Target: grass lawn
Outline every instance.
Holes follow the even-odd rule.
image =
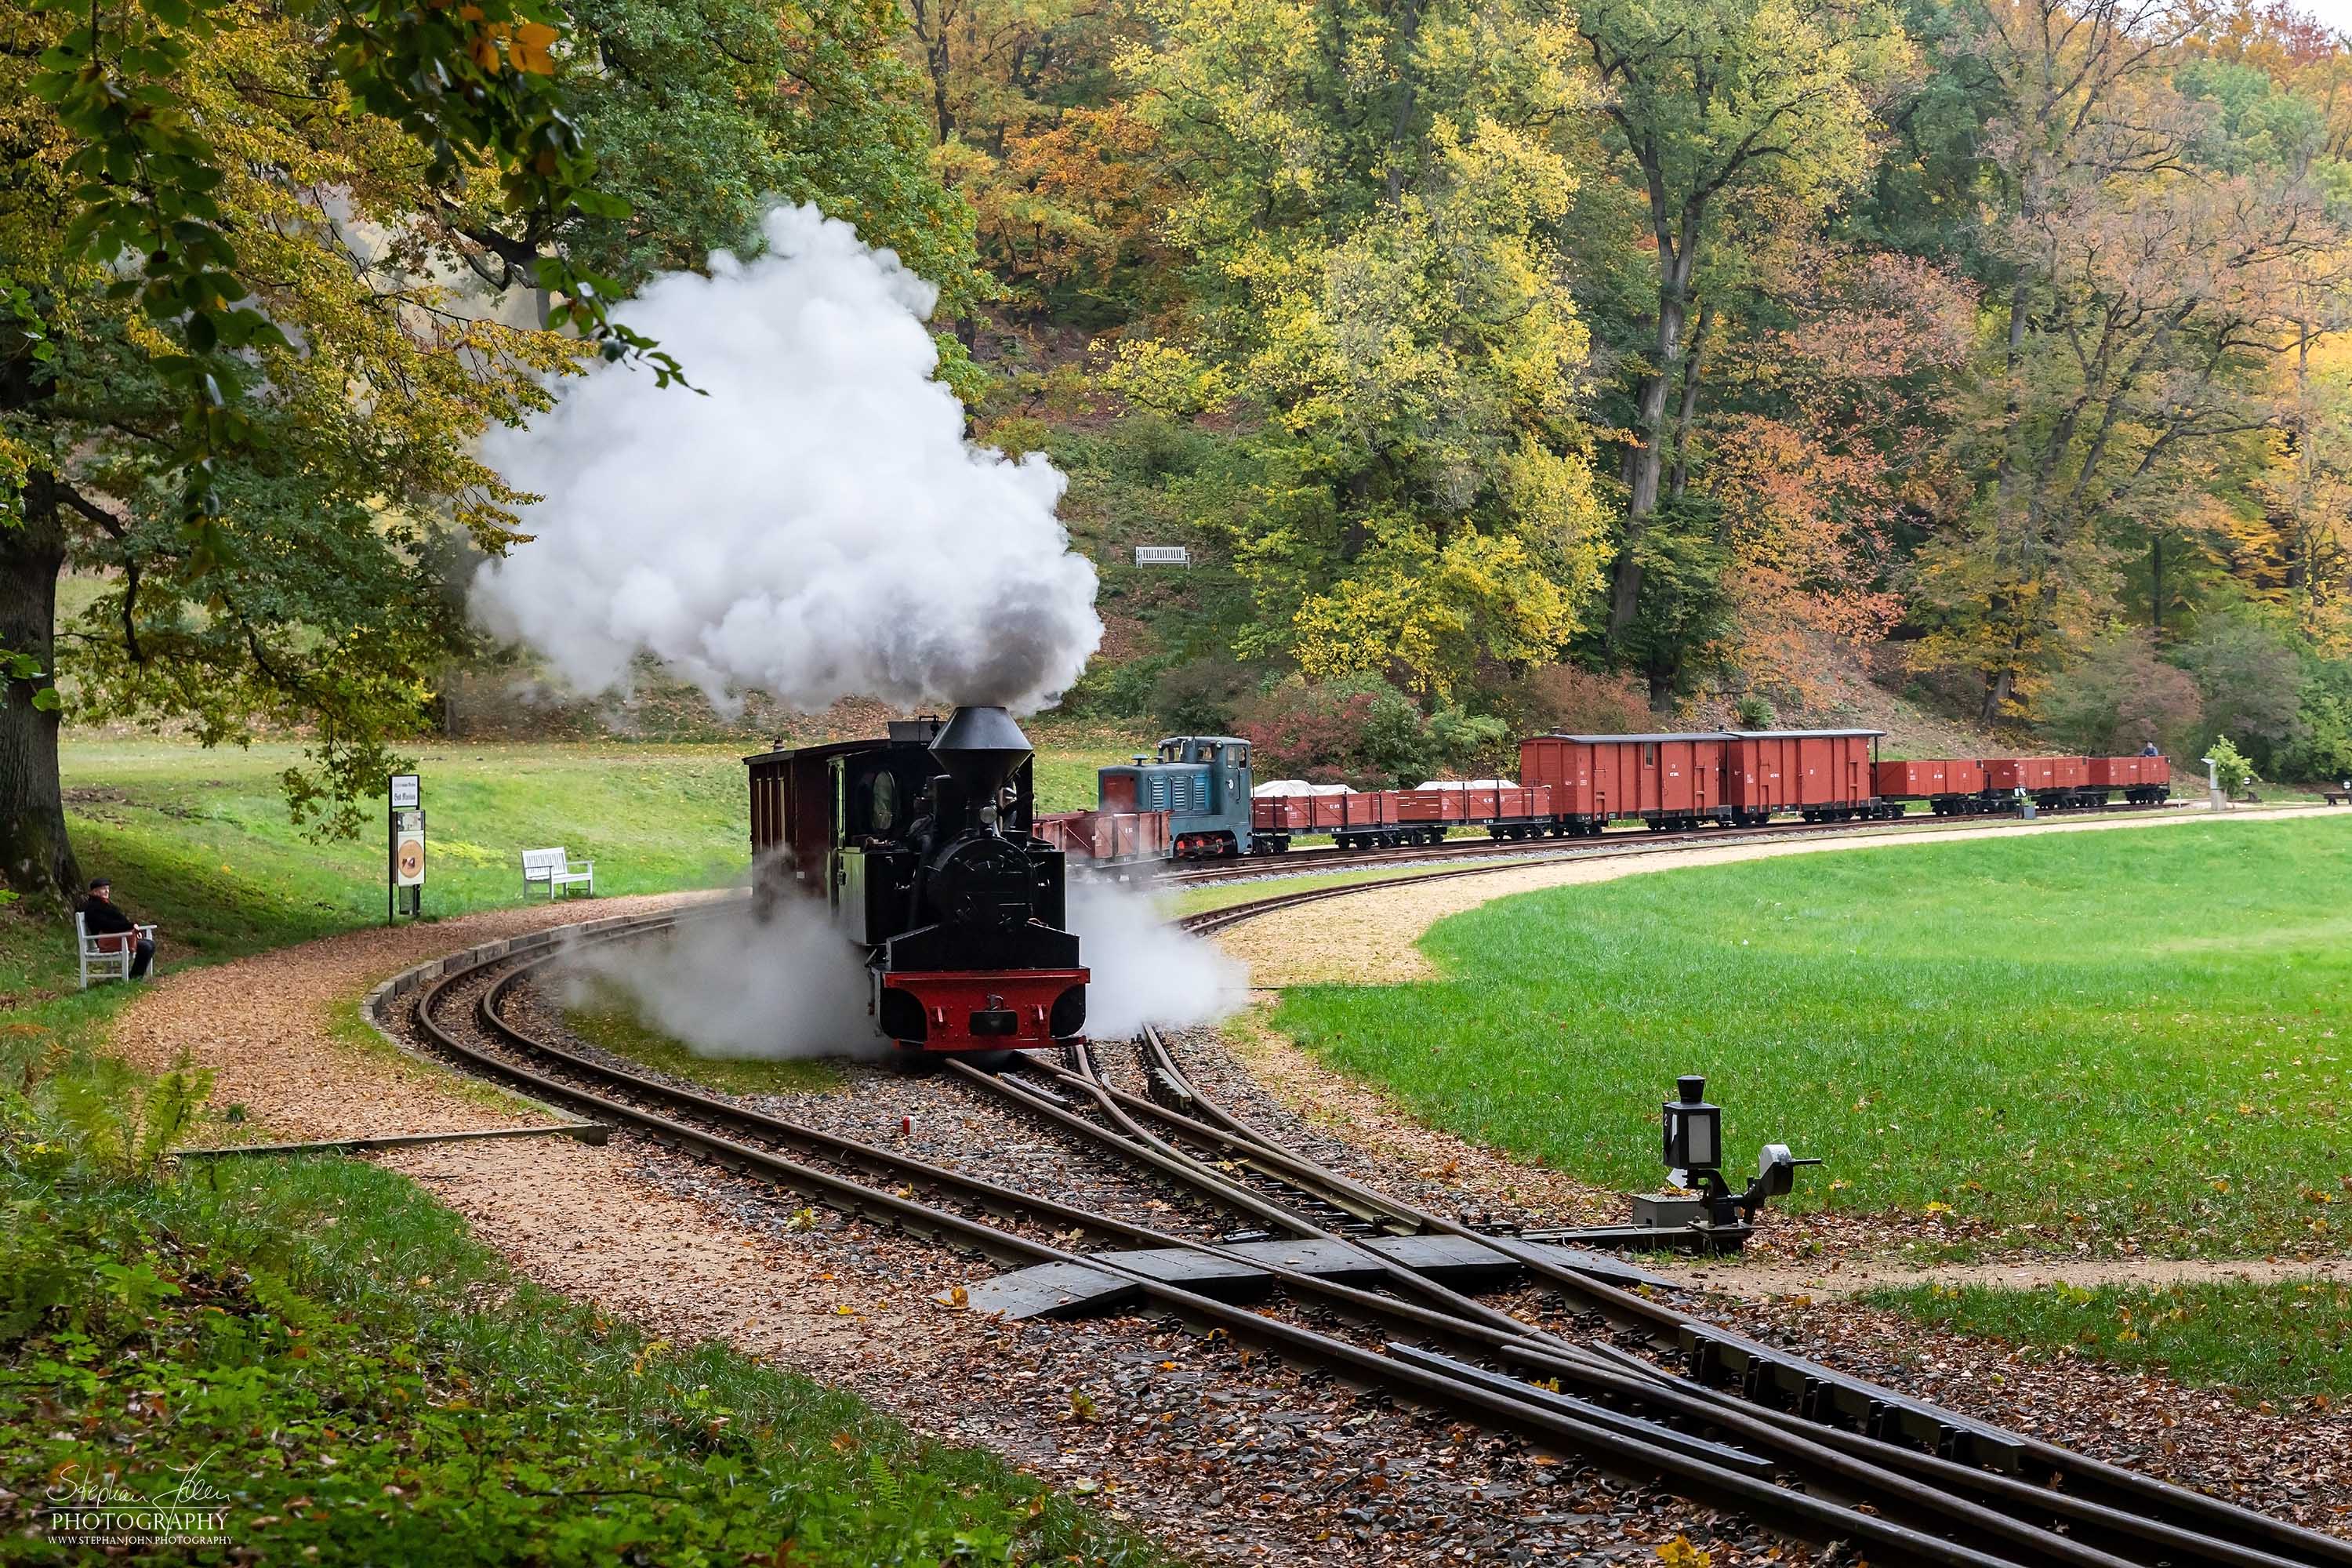
[[[2118,1286],[2020,1290],[1978,1287],[1929,1286],[1874,1291],[1865,1300],[1939,1327],[2135,1367],[2155,1367],[2190,1385],[2228,1387],[2248,1400],[2305,1401],[2326,1409],[2352,1395],[2352,1289],[2322,1279],[2279,1282],[2219,1281],[2161,1287]]]
[[[2352,1180],[2344,1038],[2352,986],[2352,830],[2328,818],[2042,836],[1695,868],[1505,899],[1437,924],[1423,944],[1445,979],[1391,987],[1313,986],[1286,993],[1276,1024],[1335,1064],[1390,1086],[1434,1123],[1626,1190],[1656,1184],[1656,1110],[1678,1073],[1703,1072],[1726,1111],[1727,1163],[1736,1167],[1769,1139],[1830,1161],[1800,1179],[1795,1206],[1908,1212],[1927,1237],[2014,1245],[2116,1244],[2190,1256],[2339,1245]]]
[[[1447,867],[1421,864],[1390,868],[1373,868],[1342,871],[1286,875],[1267,879],[1208,885],[1183,891],[1166,900],[1177,916],[1185,916],[1297,892],[1414,878]]]
[[[290,823],[277,777],[299,753],[290,743],[207,751],[189,744],[147,740],[68,739],[64,770],[72,838],[85,872],[112,876],[118,900],[140,920],[160,923],[166,963],[229,958],[383,920],[385,850],[381,828],[372,826],[357,839],[314,843]],[[576,857],[595,858],[599,894],[640,893],[722,884],[744,873],[749,856],[740,747],[594,743],[426,745],[417,752],[429,826],[427,914],[450,915],[522,902],[519,851],[560,843]],[[76,985],[68,930],[0,910],[0,1006],[53,996]],[[1096,768],[1118,755],[1109,741],[1039,752],[1040,794],[1049,810],[1091,803]]]
[[[0,1170],[0,1523],[11,1563],[81,1563],[100,1554],[54,1538],[37,1511],[52,1484],[99,1488],[98,1496],[169,1499],[194,1475],[193,1508],[219,1510],[221,1546],[138,1551],[140,1561],[723,1565],[755,1562],[860,1568],[869,1564],[1162,1563],[1150,1546],[982,1452],[924,1440],[847,1394],[709,1343],[676,1347],[519,1279],[415,1184],[362,1162],[334,1159],[215,1163],[164,1183],[76,1157],[72,1131],[27,1116],[21,1101],[4,1118],[9,1152]]]

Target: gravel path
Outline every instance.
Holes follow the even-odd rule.
[[[1274,988],[1316,984],[1394,984],[1434,978],[1436,973],[1416,944],[1436,921],[1513,894],[1562,886],[1589,884],[1681,868],[1830,851],[1889,849],[2015,835],[2139,829],[2217,819],[2205,811],[2186,809],[2163,815],[2056,820],[1905,833],[1878,830],[1801,839],[1677,850],[1672,853],[1549,863],[1406,887],[1370,885],[1363,892],[1321,900],[1245,921],[1213,939],[1249,965],[1253,987]],[[2222,821],[2261,820],[2311,814],[2313,807],[2279,807],[2233,813]]]
[[[466,947],[560,924],[655,910],[692,900],[700,895],[668,895],[560,902],[385,929],[372,928],[220,964],[165,973],[117,1019],[112,1035],[114,1053],[145,1071],[163,1071],[183,1049],[216,1076],[211,1103],[216,1112],[243,1107],[239,1122],[211,1121],[205,1134],[224,1142],[291,1141],[474,1130],[544,1122],[545,1113],[457,1075],[432,1069],[391,1049],[342,1010],[391,974]]]

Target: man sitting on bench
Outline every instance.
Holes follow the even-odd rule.
[[[89,900],[83,910],[83,928],[91,937],[125,937],[136,940],[128,976],[133,980],[146,978],[155,946],[112,900],[110,879],[100,876],[90,883]],[[117,942],[105,944],[118,951],[126,943]]]

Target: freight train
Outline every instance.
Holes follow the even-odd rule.
[[[2169,766],[2162,757],[1880,761],[1876,730],[1532,736],[1521,743],[1519,782],[1435,783],[1418,789],[1254,796],[1250,742],[1232,736],[1170,737],[1150,755],[1100,770],[1096,810],[1041,817],[1034,811],[1032,748],[1003,708],[967,705],[948,717],[890,722],[884,737],[772,751],[747,758],[756,898],[765,909],[790,896],[815,901],[864,961],[875,1029],[907,1053],[1005,1054],[1082,1038],[1089,974],[1066,916],[1067,863],[1135,867],[1183,858],[1280,855],[1300,833],[1328,833],[1344,849],[1438,843],[1457,827],[1483,828],[1494,839],[1599,836],[1612,822],[1638,821],[1657,831],[1759,825],[1785,813],[1821,822],[1898,816],[1916,802],[1940,815],[2007,810],[2030,798],[2045,810],[2159,802],[2168,795]]]
[[[2158,805],[2169,796],[2169,763],[2163,756],[1881,760],[1876,729],[1827,729],[1625,734],[1540,734],[1521,742],[1518,784],[1431,784],[1417,789],[1254,797],[1248,741],[1232,737],[1173,737],[1160,742],[1156,756],[1100,771],[1097,808],[1037,819],[1036,831],[1078,863],[1102,867],[1285,853],[1299,835],[1327,833],[1341,849],[1374,849],[1439,842],[1455,828],[1484,828],[1493,839],[1598,836],[1613,822],[1640,822],[1655,832],[1759,826],[1783,815],[1820,823],[1898,817],[1917,804],[1940,816],[2011,812],[2028,799],[2041,811],[2099,808],[2118,796],[2134,805]]]
[[[868,1008],[879,1034],[909,1053],[992,1053],[1054,1045],[1083,1035],[1088,976],[1076,935],[1066,930],[1065,853],[1034,834],[1033,752],[1024,735],[1003,708],[965,706],[943,722],[935,718],[889,723],[886,737],[776,750],[747,758],[756,900],[764,910],[791,896],[822,902],[837,930],[863,956],[869,985]]]

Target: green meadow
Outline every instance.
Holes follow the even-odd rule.
[[[1829,1161],[1801,1176],[1793,1206],[1905,1215],[1942,1251],[1994,1244],[2228,1255],[2300,1247],[2336,1250],[2352,1195],[2352,1131],[2345,1125],[2352,977],[2352,824],[2314,819],[2189,825],[1822,854],[1656,874],[1502,900],[1437,924],[1423,942],[1443,978],[1400,986],[1308,986],[1286,994],[1276,1025],[1334,1064],[1391,1088],[1430,1121],[1597,1182],[1633,1191],[1657,1184],[1657,1109],[1679,1073],[1705,1073],[1735,1169],[1768,1140]]]
[[[2352,1395],[2352,1289],[2332,1280],[2307,1279],[2280,1281],[2212,1280],[2158,1286],[2124,1285],[2024,1290],[1936,1285],[1873,1291],[1864,1300],[1956,1332],[2000,1339],[2048,1353],[2073,1353],[2126,1366],[2160,1369],[2182,1383],[2228,1387],[2244,1400],[2304,1401],[2324,1410]]]

